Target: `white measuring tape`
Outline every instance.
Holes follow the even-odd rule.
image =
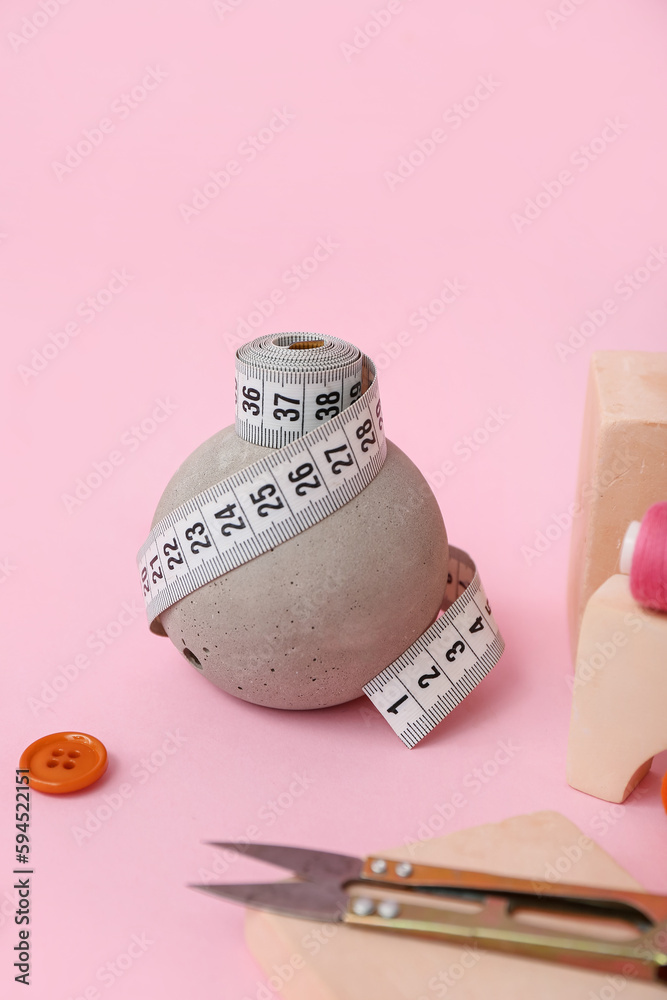
[[[466,552],[450,545],[447,589],[442,606],[443,614],[399,657],[366,685],[362,689],[407,747],[413,747],[455,708],[490,671],[498,661],[504,649],[504,642],[496,624],[474,563]]]
[[[202,586],[307,529],[357,496],[380,471],[387,452],[376,372],[371,360],[345,341],[301,333],[258,338],[237,351],[236,428],[242,438],[276,450],[259,461],[207,489],[175,509],[154,526],[139,553],[138,562],[149,624],[153,624],[162,611]],[[407,746],[414,746],[478,684],[497,662],[504,647],[472,560],[463,551],[451,548],[448,584],[441,617],[406,651],[363,688],[366,694]]]
[[[357,400],[362,392],[363,354],[352,345],[336,338],[313,340],[312,335],[285,334],[272,337],[263,337],[242,346],[237,353],[236,376],[236,430],[241,438],[266,447],[278,448],[323,425]],[[307,351],[294,348],[294,344],[308,344]]]
[[[250,466],[216,484],[175,509],[154,526],[138,556],[143,592],[150,624],[166,608],[212,580],[271,549],[328,516],[359,494],[378,473],[387,454],[376,374],[372,361],[359,353],[358,376],[351,385],[347,368],[325,368],[318,372],[307,371],[301,390],[290,375],[296,375],[305,353],[286,345],[303,342],[304,334],[293,334],[275,338],[261,338],[253,344],[282,339],[283,366],[294,365],[293,372],[266,369],[263,391],[269,402],[260,397],[253,365],[248,375],[240,358],[237,370],[237,426],[245,426],[248,419],[256,420],[248,430],[257,444],[276,437],[277,412],[285,413],[292,424],[291,409],[303,421],[307,403],[317,405],[317,398],[326,395],[329,401],[346,394],[355,401],[337,414],[323,412],[319,425]],[[242,405],[250,401],[260,412],[255,415]],[[323,411],[338,409],[334,402],[318,407]],[[318,376],[321,392],[311,391]],[[317,355],[323,348],[313,348],[307,356]]]

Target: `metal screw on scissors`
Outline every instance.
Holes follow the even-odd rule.
[[[531,880],[397,861],[377,856],[363,859],[316,850],[261,844],[213,843],[215,847],[229,849],[294,872],[302,880],[256,884],[198,885],[193,887],[234,902],[288,916],[387,930],[447,942],[474,943],[483,948],[661,983],[667,986],[667,897],[638,892],[561,884],[550,885],[547,893],[537,892]],[[565,928],[544,927],[528,918],[537,913],[569,921]],[[619,941],[619,924],[629,932]],[[578,929],[571,930],[574,917]]]

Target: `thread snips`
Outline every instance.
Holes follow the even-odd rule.
[[[328,852],[294,847],[257,844],[213,843],[214,847],[233,851],[293,872],[300,880],[266,883],[196,885],[200,889],[239,904],[288,916],[390,931],[454,943],[475,944],[479,947],[661,983],[667,986],[667,897],[640,892],[557,883],[545,885],[524,879],[394,860],[377,854],[363,859]]]

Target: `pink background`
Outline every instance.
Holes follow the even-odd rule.
[[[4,646],[0,898],[0,976],[4,996],[25,995],[12,981],[13,769],[24,746],[45,733],[72,728],[99,735],[112,755],[108,775],[87,792],[61,798],[32,794],[34,1000],[92,996],[254,999],[263,975],[243,947],[243,911],[185,889],[214,863],[207,839],[238,838],[255,826],[261,839],[359,853],[426,836],[543,808],[562,810],[653,891],[667,891],[659,778],[667,762],[663,753],[642,788],[621,811],[570,789],[563,778],[570,700],[565,594],[569,531],[532,561],[521,552],[572,502],[588,360],[592,349],[665,349],[665,266],[629,294],[625,280],[667,237],[665,112],[667,9],[661,0],[562,2],[551,0],[392,3],[389,24],[358,33],[386,3],[237,0],[233,3],[73,2],[8,0],[0,14],[3,149],[0,218],[5,340],[1,394],[6,441],[1,584]],[[233,336],[239,323],[278,288],[279,305],[252,333],[307,329],[348,338],[378,360],[387,433],[434,482],[451,539],[474,554],[509,648],[494,674],[421,747],[409,753],[365,701],[304,715],[259,709],[217,692],[144,623],[134,562],[161,491],[180,461],[204,439],[233,420]],[[232,159],[239,165],[226,187],[186,221],[182,207]],[[575,350],[560,358],[557,347],[610,297],[617,309]],[[448,279],[465,289],[421,330],[409,317],[436,297]],[[115,451],[109,477],[77,506],[62,499]],[[470,773],[492,759],[501,740],[521,749],[477,789]],[[133,934],[152,942],[120,977],[99,971],[125,953]],[[467,458],[462,441],[500,408],[503,424]],[[277,108],[288,121],[251,160],[243,141],[270,126]],[[122,805],[80,844],[76,833],[106,798]],[[293,277],[320,239],[336,245],[304,280]],[[95,129],[91,150],[66,171],[54,165]],[[159,401],[168,401],[169,416],[137,433]],[[445,824],[436,810],[458,794],[466,800]],[[168,732],[186,738],[171,756],[159,751]],[[517,217],[541,191],[541,207],[529,224]],[[410,154],[415,165],[403,180],[388,178]],[[308,787],[296,798],[287,791],[297,773]],[[239,861],[224,877],[242,880],[250,870]],[[139,762],[152,756],[161,763],[149,775]],[[283,793],[279,816],[269,803]]]

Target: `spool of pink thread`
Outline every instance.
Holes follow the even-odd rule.
[[[651,610],[667,612],[667,502],[658,502],[648,509],[641,522],[635,521],[629,525],[622,544],[620,556],[620,572],[630,575],[630,590],[636,602]]]

